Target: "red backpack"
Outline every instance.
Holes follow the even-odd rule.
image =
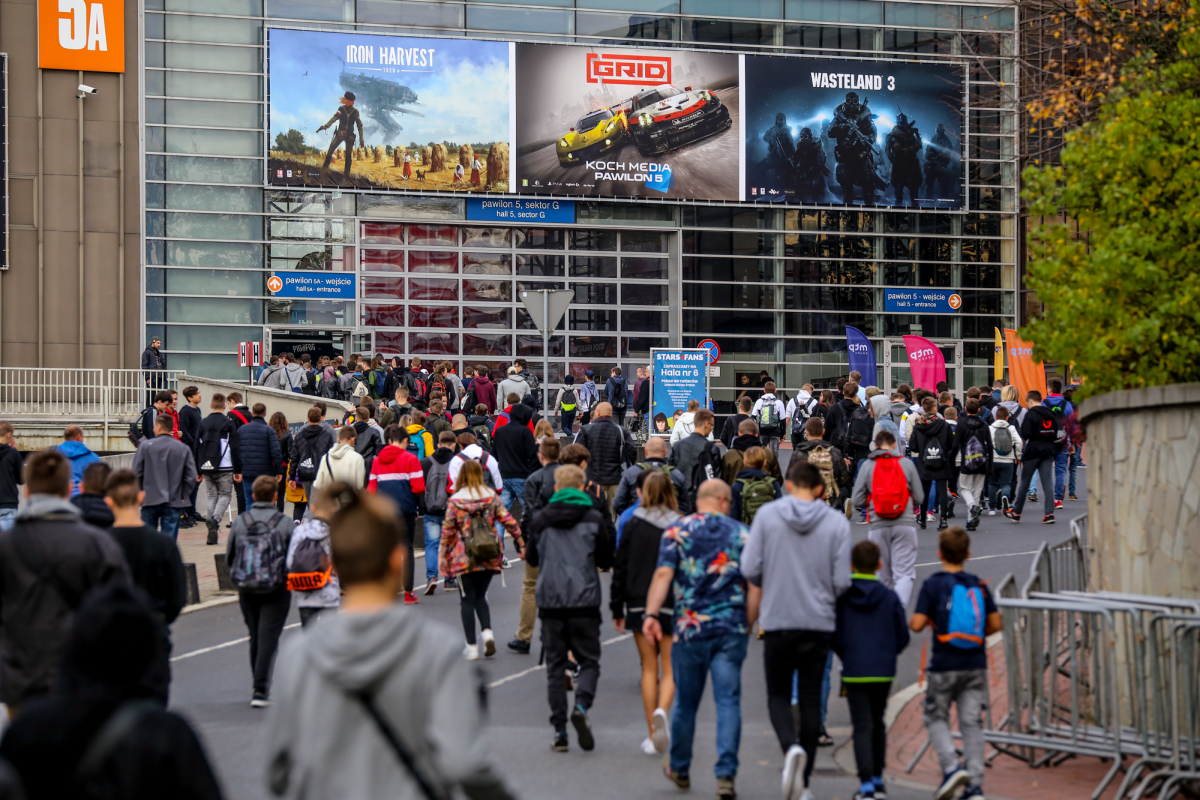
[[[874,512],[879,518],[890,519],[897,519],[905,512],[910,502],[910,496],[906,477],[902,469],[900,459],[894,456],[882,456],[874,460],[871,499]]]

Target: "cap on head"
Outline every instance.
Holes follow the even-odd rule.
[[[350,91],[346,91],[343,97],[347,100],[352,103],[357,99],[354,93]]]

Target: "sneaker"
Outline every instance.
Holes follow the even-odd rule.
[[[1078,500],[1077,496],[1073,493],[1069,494],[1068,499],[1072,501],[1076,501]]]
[[[569,744],[568,735],[566,730],[556,731],[551,747],[552,751],[559,752],[567,752],[569,749]]]
[[[1044,516],[1042,522],[1044,524],[1055,524],[1055,515],[1052,513]]]
[[[874,785],[868,782],[862,785],[862,787],[854,794],[853,799],[856,800],[875,800]]]
[[[1020,522],[1020,514],[1015,513],[1012,509],[1006,507],[1003,511],[1004,516],[1015,522]]]
[[[937,529],[939,531],[947,529],[949,526],[948,520],[944,518],[939,520],[939,523]]]
[[[977,529],[980,523],[980,518],[974,517],[969,519],[964,528],[968,531],[973,531]]]
[[[875,800],[886,800],[887,796],[886,789],[882,781],[882,778],[876,779],[872,778],[872,782],[874,787],[874,794]]]
[[[506,644],[509,649],[520,654],[528,655],[530,653],[531,643],[515,638]]]
[[[926,517],[924,513],[918,512],[916,515],[916,522],[918,526],[922,529],[926,529]]]
[[[576,730],[579,744],[584,751],[590,751],[594,749],[595,743],[586,710],[577,704],[571,713],[570,719]]]
[[[510,563],[506,557],[502,557],[502,569],[510,569],[512,565]]]
[[[479,649],[477,644],[468,644],[464,646],[463,653],[464,660],[473,661],[479,659]]]
[[[1062,509],[1063,507],[1063,501],[1061,500],[1056,500],[1054,503],[1054,508],[1057,509]]]
[[[782,793],[784,800],[799,800],[804,789],[803,780],[803,775],[807,758],[806,752],[797,744],[793,744],[786,753],[782,776]]]
[[[716,794],[717,800],[734,800],[737,796],[733,776],[717,776],[717,789]]]
[[[664,756],[663,761],[663,775],[680,791],[690,791],[690,777],[685,774],[681,774],[671,769],[668,756]]]
[[[670,742],[670,734],[669,723],[667,712],[660,708],[655,710],[652,717],[654,730],[652,739],[657,753],[664,754],[669,750]]]
[[[444,580],[443,588],[446,592],[458,588],[457,584],[456,579],[452,578],[448,578]]]
[[[1027,498],[1028,502],[1037,502],[1037,496],[1036,492],[1030,492]]]
[[[404,605],[411,605],[418,604],[418,599],[414,592],[406,591],[404,594]]]
[[[259,709],[269,708],[270,702],[268,695],[264,692],[256,692],[253,693],[252,699],[250,704],[252,708]]]
[[[948,505],[946,517],[949,518],[955,518],[954,510],[955,504],[957,500],[957,495],[951,495]]]
[[[657,755],[657,751],[651,737],[648,737],[641,742],[640,748],[643,754],[648,755]]]
[[[934,796],[934,800],[950,800],[954,793],[963,787],[965,787],[970,780],[970,774],[960,766],[945,773],[941,784],[936,791]]]
[[[984,800],[984,796],[981,786],[968,786],[960,796],[960,800]]]
[[[218,541],[219,521],[215,519],[206,519],[205,522],[208,533],[206,543],[208,545],[217,545]]]
[[[834,745],[834,741],[831,736],[827,732],[823,725],[818,738],[818,747],[830,747]]]
[[[994,508],[990,508],[987,512],[988,517],[989,516],[994,516],[997,514],[997,510]]]
[[[424,596],[429,596],[434,594],[437,588],[437,583],[436,579],[429,581],[424,592]]]
[[[846,518],[849,520],[853,518],[853,508],[852,501],[848,496],[843,503],[843,508]]]
[[[1011,507],[1011,503],[1008,496],[1001,496],[1001,509],[1002,513]]]
[[[486,657],[490,657],[494,655],[496,651],[495,641],[493,632],[489,629],[485,629],[481,632],[484,648],[484,654]]]
[[[864,516],[860,518],[857,522],[857,524],[861,525],[865,525],[869,524],[869,519]]]

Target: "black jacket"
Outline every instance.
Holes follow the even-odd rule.
[[[235,426],[235,428],[239,428],[248,423],[252,418],[252,413],[247,405],[242,404],[234,407],[229,411],[227,415],[231,420]]]
[[[660,542],[664,529],[653,521],[665,522],[667,518],[653,512],[647,514],[640,509],[625,524],[615,556],[610,589],[610,608],[614,619],[624,619],[627,611],[639,611],[644,610],[653,575],[657,567]],[[673,607],[673,593],[669,592],[662,609],[670,612]]]
[[[524,404],[517,404],[512,407],[510,423],[497,430],[492,440],[491,452],[495,455],[503,478],[524,479],[532,472],[540,468],[538,457],[539,448],[537,442],[527,426],[533,414],[533,410]]]
[[[79,509],[83,521],[88,524],[101,529],[111,527],[114,521],[112,512],[104,501],[103,495],[81,493],[70,499],[71,503]]]
[[[309,466],[314,470],[318,469],[321,460],[324,456],[335,445],[335,439],[331,429],[319,423],[315,424],[308,423],[292,439],[290,451],[289,476],[296,479],[300,465],[309,462]]]
[[[535,594],[539,616],[547,618],[601,617],[602,589],[597,569],[611,568],[613,564],[613,541],[600,514],[595,508],[565,503],[551,503],[536,515],[526,535],[525,559],[530,565],[540,568]]]
[[[526,480],[524,496],[522,500],[522,517],[520,521],[522,531],[527,531],[532,524],[534,516],[548,504],[555,490],[554,473],[560,463],[554,462],[542,467],[531,473]]]
[[[741,422],[751,418],[749,415],[738,413],[726,418],[720,437],[720,441],[728,448],[732,447],[733,440],[739,436],[738,429]]]
[[[76,508],[61,498],[33,494],[12,530],[0,533],[0,701],[17,706],[51,691],[57,680],[63,648],[81,600],[91,589],[114,582],[129,582],[129,572],[122,551],[110,535],[81,521]],[[29,563],[19,552],[27,552],[45,568],[46,579],[38,576],[37,565]],[[19,551],[18,543],[23,540],[29,549]]]
[[[911,449],[917,456],[918,472],[923,480],[948,480],[955,474],[954,456],[955,439],[954,432],[950,425],[939,417],[923,417],[914,424]],[[942,453],[943,466],[938,470],[928,466],[925,459],[926,447],[929,440],[935,440]]]
[[[165,354],[150,347],[146,347],[141,356],[140,368],[143,370],[165,370],[167,367],[167,359]]]
[[[202,475],[225,471],[237,474],[242,474],[242,463],[237,421],[220,412],[213,412],[201,422],[195,457],[198,472]],[[230,468],[222,469],[223,454],[228,454],[231,464]]]
[[[252,483],[254,478],[264,475],[276,476],[285,474],[281,447],[276,431],[267,424],[266,420],[260,417],[253,417],[248,424],[241,427],[238,431],[242,465],[242,472]]]
[[[845,448],[843,440],[847,423],[850,416],[861,405],[856,399],[841,397],[829,410],[825,417],[824,439],[830,442],[844,452]]]
[[[179,411],[179,420],[181,441],[194,451],[198,440],[203,415],[199,407],[194,407],[186,403]]]
[[[648,414],[650,402],[650,393],[652,378],[646,378],[641,384],[635,393],[634,408],[634,412],[638,414]]]
[[[680,512],[687,514],[693,511],[695,494],[703,480],[721,476],[722,457],[716,442],[709,441],[706,436],[694,431],[681,440],[673,447],[669,461],[674,466],[682,473],[685,484],[684,495],[679,498]]]
[[[1061,422],[1051,409],[1041,405],[1028,408],[1020,427],[1020,434],[1022,438],[1022,459],[1027,462],[1036,459],[1055,457],[1059,449],[1058,435],[1061,430]]]
[[[959,419],[954,438],[955,442],[955,452],[959,462],[959,469],[966,474],[987,474],[992,466],[993,456],[993,449],[989,424],[982,416],[966,414]],[[982,466],[974,465],[968,465],[965,449],[973,434],[982,447],[984,456]]]
[[[0,508],[16,508],[19,504],[19,488],[23,483],[23,458],[17,448],[4,444],[0,444]]]
[[[851,486],[850,474],[844,459],[844,455],[839,448],[834,447],[827,440],[822,439],[818,440],[805,440],[793,452],[807,462],[808,454],[817,447],[831,447],[831,456],[833,460],[833,471],[835,480],[839,487],[839,491],[848,491]]]
[[[625,465],[632,462],[636,456],[636,447],[630,434],[610,418],[598,420],[582,427],[575,441],[588,449],[590,456],[588,460],[587,478],[601,485],[614,485],[619,482]]]
[[[366,475],[370,474],[371,467],[374,459],[385,446],[381,433],[365,421],[355,421],[353,425],[356,432],[355,451],[363,457]],[[436,436],[434,440],[436,447]]]
[[[186,602],[186,581],[183,564],[178,547],[170,539],[144,525],[135,527],[110,527],[109,532],[122,549],[134,584],[146,593],[154,610],[168,626],[175,621]]]

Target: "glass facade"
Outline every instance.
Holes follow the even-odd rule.
[[[834,0],[551,0],[523,3],[378,0],[146,0],[143,51],[145,194],[145,336],[161,335],[172,366],[232,380],[245,377],[233,354],[236,341],[270,339],[271,329],[307,326],[357,334],[349,343],[387,354],[445,358],[463,367],[479,363],[500,367],[525,356],[540,373],[542,342],[518,299],[522,288],[569,288],[576,296],[550,345],[550,382],[581,370],[645,364],[651,347],[689,345],[710,337],[722,345],[721,375],[712,380],[717,408],[733,399],[740,376],[765,370],[791,391],[807,382],[828,386],[848,369],[844,325],[857,326],[873,340],[882,366],[901,335],[917,333],[949,346],[963,387],[989,378],[994,328],[1013,327],[1018,309],[1015,73],[1016,11],[985,5]],[[952,61],[965,64],[964,210],[956,212],[595,200],[577,203],[576,224],[538,228],[469,222],[462,197],[264,189],[265,119],[264,29],[273,26],[515,40],[664,46],[760,52]],[[357,275],[355,299],[287,300],[269,296],[266,277],[287,270],[342,271]],[[884,290],[890,287],[953,288],[963,299],[958,313],[914,315],[884,312]],[[900,368],[876,379],[896,383]]]

